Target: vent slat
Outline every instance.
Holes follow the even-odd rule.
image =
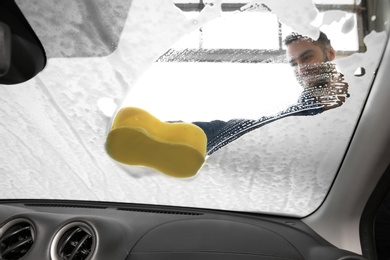
[[[87,239],[89,239],[91,236],[87,234],[87,236],[86,234],[74,249],[70,257],[69,256],[69,260],[73,260],[73,259],[77,253],[84,253],[80,250],[83,245]]]
[[[34,242],[33,229],[30,223],[24,220],[21,221],[17,220],[13,220],[6,224],[10,226],[4,233],[0,240],[0,259],[21,259],[28,253],[32,246]]]
[[[66,260],[84,260],[88,258],[93,250],[95,242],[94,241],[94,237],[89,227],[84,224],[69,223],[67,227],[65,227],[61,233],[58,244],[56,245],[57,251],[57,255],[59,259]]]
[[[29,226],[25,226],[27,227],[23,227],[16,230],[12,232],[1,238],[0,242],[9,238],[10,237],[11,237],[21,232],[28,230],[30,230],[31,227]]]
[[[1,254],[5,256],[7,255],[13,251],[17,250],[19,248],[25,244],[28,243],[32,242],[32,239],[31,238],[27,238],[27,239],[17,242],[19,243],[14,244],[7,249]]]
[[[59,247],[59,252],[63,252],[65,247],[69,245],[68,244],[72,245],[72,243],[68,241],[71,241],[72,237],[77,233],[80,228],[77,228],[67,236],[66,237],[64,236],[63,238],[64,240],[60,248]]]

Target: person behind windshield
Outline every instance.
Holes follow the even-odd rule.
[[[303,87],[307,86],[309,82],[304,81],[305,75],[309,75],[309,70],[315,68],[320,68],[322,63],[326,62],[333,61],[335,57],[335,52],[328,38],[324,32],[320,32],[318,40],[312,40],[311,38],[302,36],[302,35],[295,33],[290,34],[285,38],[284,43],[287,49],[286,52],[286,57],[289,64],[294,68],[295,74],[297,78]]]
[[[275,115],[262,117],[257,120],[238,119],[227,121],[216,120],[209,122],[193,122],[205,131],[208,140],[207,153],[209,155],[246,133],[283,117],[292,115],[296,116],[311,115],[315,115],[327,110],[340,106],[345,102],[345,98],[349,96],[347,92],[348,85],[344,80],[344,75],[337,71],[335,66],[332,62],[335,58],[335,53],[330,41],[324,32],[320,32],[318,40],[314,40],[309,37],[294,33],[287,36],[284,41],[286,48],[286,58],[289,63],[294,69],[296,78],[302,87],[302,91],[296,104],[289,107]]]
[[[294,68],[295,76],[303,89],[296,103],[274,115],[263,116],[258,119],[233,119],[228,121],[216,120],[205,122],[199,122],[185,123],[181,122],[163,123],[145,111],[130,107],[121,109],[117,114],[106,142],[106,149],[109,155],[114,159],[125,164],[149,166],[167,174],[177,177],[187,177],[195,175],[204,162],[206,156],[213,153],[245,134],[269,123],[288,116],[312,116],[342,105],[348,95],[348,85],[344,80],[344,76],[336,70],[335,64],[331,63],[335,57],[335,52],[328,37],[321,31],[318,39],[314,40],[309,37],[294,33],[287,36],[284,42],[287,49],[286,57],[290,65]],[[194,149],[196,155],[187,150],[190,146]],[[198,151],[201,156],[199,160]]]

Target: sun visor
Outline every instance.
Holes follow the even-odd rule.
[[[2,0],[0,3],[0,53],[1,57],[0,68],[0,84],[5,84],[9,85],[22,83],[32,78],[40,72],[45,67],[46,61],[46,55],[43,46],[20,10],[13,0]]]

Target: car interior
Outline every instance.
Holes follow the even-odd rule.
[[[1,0],[0,5],[0,130],[0,259],[105,260],[149,260],[153,259],[222,260],[365,260],[390,260],[390,121],[387,113],[390,109],[390,1],[386,0],[252,0],[99,0],[95,1]],[[164,161],[170,151],[156,148],[143,151],[146,143],[136,143],[136,153],[152,158],[147,164],[118,159],[108,149],[122,108],[129,112],[134,107],[143,109],[169,126],[185,122],[205,131],[208,143],[204,143],[203,159],[194,173],[172,174],[154,166],[154,160]],[[288,55],[290,48],[284,39],[295,32],[300,36],[295,41],[310,38],[309,43],[316,42],[321,32],[326,32],[337,59],[323,61],[334,63],[331,79],[341,79],[333,85],[327,81],[318,88],[309,88],[297,79],[297,70],[303,69],[309,79],[311,69],[292,63]],[[232,122],[240,127],[225,138],[222,131],[211,137],[204,126],[210,122]],[[187,156],[180,150],[168,164],[179,171]],[[174,136],[160,142],[164,144],[186,133],[166,128]],[[191,137],[187,141],[198,144],[204,140]],[[126,117],[122,127],[133,129]],[[150,123],[158,136],[160,128]],[[302,93],[316,94],[308,99]]]

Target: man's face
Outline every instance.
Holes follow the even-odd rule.
[[[286,51],[287,58],[290,64],[294,68],[296,76],[300,82],[301,82],[305,85],[309,85],[311,80],[317,73],[321,73],[321,64],[328,61],[333,60],[334,56],[334,51],[330,46],[324,50],[318,45],[309,40],[305,39],[298,39],[287,46],[287,53]]]

